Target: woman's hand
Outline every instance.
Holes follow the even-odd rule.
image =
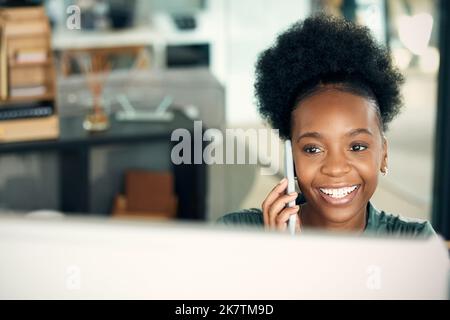
[[[289,202],[294,201],[298,195],[297,191],[288,195],[285,194],[288,184],[287,179],[283,179],[279,184],[275,186],[262,203],[262,207],[265,230],[273,230],[286,231],[288,226],[287,225],[290,216],[295,214],[297,215],[296,224],[296,232],[300,232],[300,219],[298,215],[299,210],[299,206],[297,205],[291,208],[285,207]]]

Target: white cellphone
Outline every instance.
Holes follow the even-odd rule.
[[[286,194],[289,194],[295,192],[295,181],[294,166],[292,149],[292,145],[290,140],[285,140],[285,176],[288,181],[288,185],[286,190]],[[296,223],[297,215],[291,215],[288,222],[288,228],[291,235],[295,235],[295,227]],[[288,203],[286,207],[294,207],[296,204],[295,200]]]

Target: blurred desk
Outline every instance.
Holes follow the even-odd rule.
[[[111,31],[90,31],[88,32],[68,30],[64,29],[54,31],[52,37],[52,48],[55,50],[80,49],[93,48],[108,48],[114,46],[153,46],[151,45],[162,43],[164,39],[159,32],[155,32],[152,28],[145,27],[135,28]]]
[[[97,31],[79,31],[63,29],[55,30],[52,34],[52,49],[57,50],[96,48],[108,48],[114,46],[154,46],[161,47],[170,44],[189,44],[209,42],[214,38],[215,34],[211,29],[211,26],[205,25],[188,32],[181,32],[175,29],[158,27],[142,26],[119,30]]]
[[[188,32],[180,32],[176,29],[161,27],[142,26],[119,30],[95,31],[82,31],[68,30],[65,28],[55,30],[52,35],[52,49],[58,52],[63,52],[67,50],[84,50],[88,49],[97,50],[110,50],[114,48],[127,47],[134,47],[151,48],[152,56],[152,67],[166,67],[166,49],[168,45],[190,45],[197,44],[212,43],[215,36],[213,26],[201,24],[196,29]],[[166,25],[172,21],[163,21],[161,25]]]
[[[89,155],[91,150],[97,146],[114,145],[120,144],[125,145],[140,143],[165,142],[172,146],[171,133],[178,128],[184,128],[193,133],[193,121],[179,111],[174,111],[174,120],[170,122],[118,122],[111,116],[111,128],[105,132],[93,133],[86,132],[82,126],[83,116],[60,117],[60,137],[55,140],[0,144],[0,154],[14,153],[54,151],[59,154],[59,184],[60,210],[65,213],[89,213],[89,188]],[[201,220],[205,219],[206,193],[206,168],[204,164],[196,165],[192,164],[172,165],[175,181],[175,191],[178,197],[178,205],[177,218]]]

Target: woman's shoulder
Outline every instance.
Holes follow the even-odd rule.
[[[235,225],[258,226],[263,226],[264,222],[262,212],[260,209],[253,208],[247,209],[229,213],[223,216],[216,221],[220,224],[231,225]]]
[[[386,212],[382,210],[380,211],[370,204],[368,222],[366,228],[366,232],[371,233],[400,236],[417,237],[428,237],[436,234],[429,221],[415,218],[410,218]]]
[[[404,236],[411,237],[428,237],[436,234],[436,233],[430,223],[426,220],[410,218],[386,212],[382,210],[378,210],[370,201],[368,204],[368,215],[365,233],[371,234],[384,235]],[[254,208],[250,209],[246,209],[226,214],[217,220],[217,223],[226,225],[263,227],[264,223],[262,211],[259,209]]]

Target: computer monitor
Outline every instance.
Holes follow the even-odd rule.
[[[425,240],[387,239],[365,237],[310,234],[294,236],[250,230],[235,230],[194,224],[135,222],[75,218],[43,219],[0,216],[0,299],[220,299],[446,299],[448,295],[448,254],[442,240],[436,237]]]

